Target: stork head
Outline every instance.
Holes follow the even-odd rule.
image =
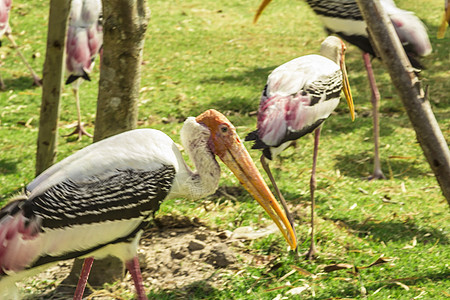
[[[216,110],[210,109],[200,115],[196,119],[197,122],[207,127],[210,131],[210,145],[211,151],[221,159],[224,163],[234,174],[245,188],[266,211],[279,228],[291,248],[295,249],[297,244],[294,230],[285,214],[280,207],[274,196],[268,187],[236,132],[235,128],[225,116]]]
[[[342,40],[337,37],[333,36],[328,36],[321,44],[320,54],[336,63],[340,68],[342,73],[342,77],[343,91],[347,101],[351,116],[353,122],[354,118],[355,120],[354,107],[352,96],[345,65],[345,55],[346,47]]]

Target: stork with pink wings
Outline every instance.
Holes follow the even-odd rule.
[[[103,42],[102,26],[101,24],[102,6],[100,0],[72,0],[66,46],[66,69],[69,74],[66,84],[72,83],[72,87],[77,107],[77,114],[78,118],[76,128],[70,135],[78,134],[79,141],[83,135],[93,136],[85,130],[81,121],[81,114],[79,94],[79,88],[83,80],[91,81],[89,74],[92,70],[94,66],[94,62],[97,55],[101,50]]]
[[[2,36],[6,36],[26,66],[29,70],[33,79],[33,84],[38,86],[42,85],[41,79],[38,77],[23,55],[13,37],[12,34],[11,28],[9,24],[9,15],[11,10],[12,0],[0,0],[0,39]],[[0,87],[2,90],[6,88],[2,78],[0,76]]]
[[[363,54],[363,58],[367,73],[372,94],[372,108],[374,143],[374,169],[372,174],[368,179],[385,179],[382,169],[379,151],[380,147],[379,130],[379,116],[380,94],[375,79],[371,63],[371,57],[377,56],[367,33],[367,27],[357,3],[356,0],[306,0],[307,3],[321,20],[328,34],[335,34],[347,42],[356,46],[362,50]],[[428,55],[432,52],[432,47],[428,37],[426,28],[419,18],[415,16],[412,12],[401,9],[396,6],[393,0],[380,0],[380,3],[390,18],[392,23],[408,57],[412,66],[418,70],[423,68],[420,58]],[[265,8],[272,0],[263,0],[255,16],[255,23]]]

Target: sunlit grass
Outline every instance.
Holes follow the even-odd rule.
[[[425,159],[400,100],[380,62],[374,60],[375,75],[381,92],[381,156],[383,169],[389,180],[370,182],[364,180],[372,171],[372,128],[370,92],[359,50],[348,45],[347,64],[358,118],[352,123],[343,103],[324,124],[318,164],[317,217],[319,259],[310,263],[289,253],[280,233],[248,244],[250,254],[267,258],[270,263],[244,266],[219,289],[202,286],[193,287],[189,296],[194,299],[272,299],[279,295],[289,297],[288,291],[293,287],[305,287],[299,297],[310,298],[363,298],[365,294],[371,299],[410,299],[415,297],[443,299],[450,296],[449,268],[450,252],[448,248],[450,223],[447,204]],[[272,3],[255,26],[251,22],[259,1],[160,1],[148,2],[152,12],[145,45],[139,109],[139,127],[159,128],[179,143],[179,131],[185,118],[196,115],[209,108],[214,108],[227,114],[242,138],[255,128],[255,117],[248,114],[257,110],[260,95],[268,74],[277,66],[295,57],[316,52],[325,35],[318,19],[302,1],[279,0]],[[0,53],[2,60],[1,74],[8,88],[0,96],[0,202],[33,180],[41,90],[31,86],[32,81],[25,67],[4,38]],[[416,12],[428,27],[434,51],[424,62],[427,67],[421,74],[422,82],[429,86],[429,96],[435,115],[447,140],[450,133],[449,91],[450,39],[437,40],[435,36],[442,12],[443,1],[403,1],[396,1],[399,6]],[[219,193],[201,201],[171,200],[161,206],[159,214],[170,213],[195,216],[211,227],[232,230],[241,226],[264,226],[270,223],[266,215],[242,188],[230,197]],[[296,147],[287,149],[278,160],[270,163],[279,185],[295,212],[301,253],[309,247],[309,180],[312,157],[313,138],[309,135],[299,140]],[[15,1],[11,15],[11,26],[25,56],[40,75],[45,54],[48,1]],[[72,132],[67,126],[76,122],[76,110],[70,87],[64,87],[61,109],[58,161],[92,142],[85,137],[81,143],[61,135]],[[98,81],[98,63],[92,74],[92,82],[82,83],[80,94],[83,117],[89,132],[93,132]],[[393,259],[386,263],[354,272],[347,269],[326,273],[324,266],[343,262],[359,267],[368,265],[382,256]],[[182,291],[149,291],[149,296],[160,299],[174,299],[187,296]],[[239,182],[223,167],[221,185],[238,188]],[[313,274],[307,276],[299,271],[282,278],[294,269],[292,264]],[[260,152],[250,150],[256,162]]]

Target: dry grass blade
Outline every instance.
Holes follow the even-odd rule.
[[[310,289],[311,288],[310,286],[306,284],[306,285],[299,287],[298,287],[293,288],[287,292],[286,293],[286,294],[291,295],[298,295],[305,291],[306,290]]]
[[[340,264],[336,264],[328,265],[324,267],[324,271],[328,273],[331,272],[344,269],[353,269],[355,265],[343,263],[338,263]]]
[[[315,275],[311,273],[306,270],[304,270],[304,269],[294,265],[291,265],[291,267],[301,274],[305,276],[313,276]]]
[[[295,273],[297,271],[293,269],[293,270],[290,271],[279,279],[278,278],[278,282],[280,282],[284,280],[288,277]]]
[[[383,257],[379,257],[376,261],[367,266],[359,267],[359,269],[364,269],[369,268],[373,266],[390,262],[394,260],[394,258]]]
[[[285,285],[277,287],[264,290],[264,292],[270,292],[283,289],[287,288],[291,288],[293,286],[289,285]]]
[[[407,291],[410,289],[406,284],[399,282],[395,281],[394,283],[405,289]]]

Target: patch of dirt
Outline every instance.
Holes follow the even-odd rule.
[[[233,233],[229,231],[217,231],[208,228],[196,218],[192,219],[182,216],[164,215],[155,219],[155,225],[144,232],[138,252],[145,287],[147,291],[152,290],[156,291],[168,289],[185,290],[200,283],[216,288],[224,287],[225,283],[224,275],[236,273],[243,264],[254,262],[256,258],[247,251],[242,241],[257,238],[277,231],[276,227],[270,226],[262,230],[254,231],[250,228],[246,227],[239,228]],[[23,283],[19,284],[22,294],[31,295],[26,299],[67,299],[73,296],[74,287],[64,287],[60,283],[69,273],[72,266],[72,261],[63,261]],[[128,273],[122,282],[111,287],[109,291],[95,289],[88,299],[109,299],[122,298],[124,293],[133,296],[135,291],[131,277]],[[88,286],[84,296],[88,294]],[[117,297],[117,293],[122,296]]]
[[[141,241],[141,246],[138,252],[142,262],[143,276],[152,289],[167,289],[180,288],[198,281],[208,280],[216,283],[222,274],[228,270],[235,270],[237,260],[235,254],[228,245],[229,235],[223,232],[212,231],[201,225],[195,219],[192,221],[185,217],[174,218],[170,216],[164,216],[155,223],[159,226],[147,230]]]

